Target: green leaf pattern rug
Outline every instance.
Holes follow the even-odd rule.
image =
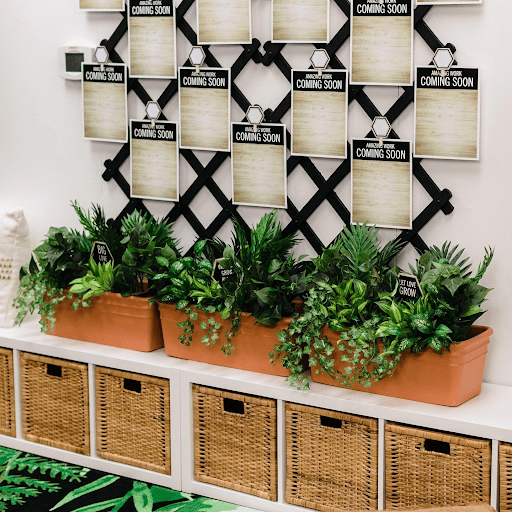
[[[0,446],[0,511],[17,512],[194,512],[225,512],[229,511],[248,512],[247,508],[142,482],[40,457]]]

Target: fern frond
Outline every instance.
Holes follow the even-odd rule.
[[[90,469],[76,466],[65,463],[39,457],[27,455],[27,456],[18,458],[12,462],[13,467],[16,467],[19,471],[26,469],[31,474],[38,470],[42,474],[46,474],[48,471],[52,478],[56,478],[58,476],[63,480],[78,481],[86,476]]]
[[[473,283],[478,283],[482,278],[493,258],[494,253],[494,249],[485,247],[485,253],[484,260],[480,264],[477,271],[476,275],[469,281]]]

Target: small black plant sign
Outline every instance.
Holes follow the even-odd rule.
[[[91,253],[91,257],[96,265],[105,264],[109,262],[114,266],[113,257],[109,249],[107,244],[103,242],[95,241],[93,245]]]
[[[398,282],[397,297],[407,301],[414,301],[419,297],[423,297],[423,293],[421,289],[419,281],[417,277],[413,275],[402,273],[400,273],[398,277]]]

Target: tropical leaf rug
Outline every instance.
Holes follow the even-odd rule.
[[[98,471],[48,459],[0,446],[0,511],[17,512],[146,512],[223,512],[227,511],[248,512],[247,508],[138,481],[103,473]]]

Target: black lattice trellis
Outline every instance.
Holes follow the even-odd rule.
[[[233,215],[247,228],[247,224],[238,212],[238,206],[231,203],[212,177],[230,153],[217,152],[205,167],[201,164],[192,150],[180,149],[181,153],[198,176],[166,216],[172,222],[183,216],[200,238],[213,237]],[[309,224],[308,219],[326,199],[346,226],[350,221],[350,213],[333,189],[350,174],[350,157],[340,163],[328,179],[324,178],[311,159],[306,157],[290,156],[287,162],[287,172],[289,176],[300,165],[318,189],[300,211],[289,198],[287,212],[291,220],[284,228],[286,234],[300,231],[317,253],[321,251],[323,244]],[[440,209],[446,216],[454,210],[450,200],[453,194],[447,189],[441,190],[422,167],[421,158],[413,160],[413,175],[433,199],[413,221],[411,230],[402,230],[397,238],[412,244],[420,253],[428,247],[418,233]],[[251,103],[235,84],[235,79],[250,60],[265,66],[275,64],[287,79],[291,81],[291,68],[281,52],[286,44],[267,42],[263,45],[264,54],[260,49],[261,43],[254,38],[251,44],[241,46],[243,50],[231,68],[232,78],[231,96],[245,113]],[[386,113],[382,115],[364,91],[364,86],[349,86],[349,103],[356,100],[372,121],[374,117],[385,115],[392,124],[414,99],[414,86],[402,87],[403,93]],[[105,161],[104,181],[114,180],[130,200],[114,222],[118,222],[122,216],[136,209],[147,211],[142,199],[131,198],[129,185],[118,169],[129,156],[129,143],[125,143],[114,158]],[[330,56],[330,67],[334,69],[346,69],[336,55],[337,50],[349,39],[351,7],[349,0],[333,0],[348,19],[328,44],[314,44],[318,48],[325,48]],[[206,228],[191,210],[190,204],[203,187],[207,188],[221,207],[221,211]],[[441,47],[448,47],[455,53],[455,48],[452,44],[443,45],[423,20],[432,6],[417,6],[414,12],[414,25],[416,31],[433,51]],[[108,50],[112,62],[123,63],[115,48],[127,30],[127,10],[124,11],[122,20],[110,38],[101,42]],[[176,11],[177,26],[193,46],[197,44],[197,35],[183,17],[196,0],[183,0]],[[265,122],[278,123],[291,107],[291,90],[274,110],[266,109]],[[128,91],[133,91],[144,104],[152,99],[137,78],[128,78]],[[162,109],[178,91],[178,81],[173,78],[157,100]],[[209,50],[209,46],[204,45],[208,67],[220,67],[219,63]],[[290,149],[290,133],[287,131],[287,145]],[[399,138],[393,130],[389,138]],[[371,131],[366,137],[372,137]]]

